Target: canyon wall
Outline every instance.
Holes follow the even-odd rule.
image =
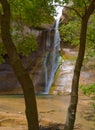
[[[49,28],[42,28],[42,27],[39,29],[30,29],[32,30],[25,28],[24,32],[26,33],[30,31],[34,34],[36,35],[38,44],[39,46],[37,50],[31,53],[31,55],[29,55],[26,59],[25,57],[21,57],[22,62],[25,67],[29,73],[31,78],[33,81],[33,82],[35,89],[35,93],[42,93],[40,92],[44,91],[45,87],[45,76],[44,63],[44,59],[46,54],[45,53],[52,48],[54,36],[54,31],[51,31],[50,38],[51,43],[50,47],[48,47],[47,42],[48,41],[46,41],[49,34],[49,32],[48,34]],[[9,60],[7,57],[7,62],[3,64],[0,64],[0,94],[23,94],[22,89],[13,71],[9,62]]]

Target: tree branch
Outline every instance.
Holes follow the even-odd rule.
[[[92,14],[95,9],[95,0],[92,0],[90,6],[89,4],[87,11],[86,9],[85,15],[88,17]]]
[[[64,5],[56,4],[53,6],[58,6],[69,9],[69,10],[73,10],[77,15],[78,16],[81,18],[82,18],[81,14],[75,9],[72,7]]]
[[[85,7],[85,12],[87,10],[87,6],[85,0],[83,0]]]
[[[77,15],[78,16],[81,18],[82,18],[81,14],[75,9],[71,7],[65,6],[64,7],[66,8],[74,11]]]
[[[3,11],[3,15],[1,12],[1,16],[5,15],[6,17],[7,15],[10,16],[10,5],[9,4],[7,1],[8,0],[0,0],[0,2],[2,5]],[[10,21],[10,18],[9,16],[9,19],[6,19]]]

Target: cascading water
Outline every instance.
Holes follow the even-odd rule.
[[[45,77],[45,92],[43,93],[48,94],[51,86],[52,85],[55,73],[58,67],[59,61],[60,55],[59,57],[60,45],[60,37],[58,29],[60,19],[62,15],[62,9],[64,8],[60,7],[57,7],[56,9],[58,13],[57,17],[55,17],[56,23],[55,21],[54,27],[53,29],[47,30],[47,35],[48,33],[46,41],[46,49],[47,47],[44,60]],[[54,33],[54,37],[53,44],[50,37],[51,33],[52,34],[52,30]]]

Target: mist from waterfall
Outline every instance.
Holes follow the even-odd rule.
[[[58,28],[59,26],[60,19],[62,15],[62,11],[63,7],[58,7],[60,6],[56,7],[56,9],[57,13],[58,13],[56,17],[53,18],[55,18],[55,22],[53,30],[54,34],[53,41],[52,43],[51,41],[51,37],[50,39],[51,32],[52,30],[50,29],[51,30],[47,30],[48,35],[47,36],[46,43],[47,51],[46,49],[46,54],[44,60],[45,77],[45,92],[43,93],[48,94],[49,92],[49,91],[54,79],[54,76],[59,64],[60,54],[59,56],[60,46],[60,36]]]

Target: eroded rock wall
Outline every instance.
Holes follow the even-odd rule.
[[[33,82],[35,89],[35,93],[39,93],[43,91],[44,91],[45,83],[45,76],[44,76],[45,74],[43,66],[44,58],[46,50],[48,49],[46,45],[47,30],[46,29],[41,31],[42,30],[36,30],[34,29],[31,31],[37,35],[37,39],[39,46],[39,48],[34,52],[26,58],[24,57],[21,58],[23,64],[29,73],[31,78],[33,81]],[[12,67],[11,69],[11,65],[10,65],[8,60],[6,61],[8,62],[4,64],[0,64],[0,94],[23,94],[22,89],[14,73]],[[52,32],[51,39],[53,39],[53,34]]]

